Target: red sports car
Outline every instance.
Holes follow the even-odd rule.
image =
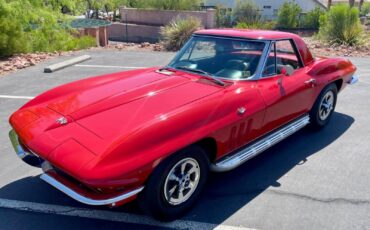
[[[336,105],[337,94],[349,84],[355,83],[357,79],[354,75],[356,68],[350,61],[342,58],[314,58],[301,38],[295,34],[273,31],[216,29],[197,31],[167,66],[150,68],[116,73],[77,81],[55,88],[40,95],[23,106],[10,117],[10,138],[17,154],[28,164],[43,168],[41,179],[77,201],[91,205],[119,206],[138,197],[140,205],[146,212],[159,219],[171,220],[180,216],[193,205],[205,184],[209,171],[221,172],[233,169],[309,124],[316,129],[324,126],[328,123]]]

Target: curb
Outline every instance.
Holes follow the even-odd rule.
[[[75,64],[80,63],[89,59],[91,59],[91,56],[87,55],[84,55],[74,58],[58,63],[48,66],[44,68],[44,73],[51,73],[64,68]]]

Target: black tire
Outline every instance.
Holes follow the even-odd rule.
[[[160,163],[149,178],[143,191],[139,194],[138,199],[139,205],[143,211],[157,219],[163,221],[170,221],[179,218],[192,207],[202,190],[206,182],[209,172],[209,160],[205,151],[200,146],[190,146],[176,153]],[[187,168],[191,167],[190,172],[193,166],[196,170],[198,170],[189,176],[190,181],[192,176],[194,179],[199,171],[199,179],[196,186],[192,186],[196,189],[189,188],[191,192],[190,196],[184,201],[178,204],[171,203],[172,196],[168,198],[169,193],[165,193],[165,188],[176,187],[174,194],[179,196],[181,186],[186,184],[175,180],[170,180],[170,174],[173,176],[180,165],[185,163]],[[174,186],[169,186],[170,183],[175,184]],[[199,168],[193,165],[198,164]],[[177,179],[182,178],[179,175]],[[182,176],[183,178],[187,176]]]
[[[335,84],[330,84],[324,88],[318,97],[313,107],[310,112],[310,124],[313,129],[318,130],[322,128],[329,122],[332,115],[335,109],[336,104],[337,100],[337,96],[338,90]],[[330,103],[325,103],[325,99],[333,97],[332,98],[332,102]],[[330,107],[332,108],[328,108],[328,104]]]

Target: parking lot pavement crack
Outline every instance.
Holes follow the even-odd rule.
[[[292,197],[294,198],[307,200],[317,202],[331,204],[331,203],[336,204],[342,204],[361,205],[370,205],[370,200],[362,199],[340,198],[342,197],[334,198],[322,198],[310,196],[302,194],[294,193],[289,192],[280,190],[267,190],[268,193],[271,193],[276,195]]]
[[[259,195],[263,193],[268,195],[268,194],[280,196],[284,196],[297,199],[301,199],[314,202],[318,202],[327,204],[348,205],[370,205],[370,200],[364,199],[355,199],[338,197],[336,198],[323,198],[311,196],[303,194],[289,192],[281,190],[271,189],[263,190],[265,189],[257,189],[255,190],[250,190],[246,192],[238,193],[217,193],[213,192],[209,195],[216,197],[220,197],[243,196],[249,197],[253,196],[254,197]]]

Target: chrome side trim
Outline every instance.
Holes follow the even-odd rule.
[[[110,198],[111,199],[97,200],[91,199],[81,195],[63,184],[47,174],[43,173],[39,178],[43,180],[52,186],[64,193],[68,196],[84,204],[97,206],[98,205],[110,205],[115,206],[116,203],[123,200],[127,199],[137,194],[142,191],[145,187],[139,187],[139,188],[129,192],[123,194],[116,197]]]
[[[354,74],[351,78],[351,80],[347,83],[351,85],[352,85],[358,82],[359,78],[355,75]]]
[[[222,160],[211,165],[211,170],[215,172],[223,172],[231,170],[235,168],[274,145],[306,126],[310,121],[309,115],[305,115],[305,116],[298,119],[269,134],[265,137],[251,145],[249,145],[239,151],[228,157]]]
[[[43,160],[36,155],[35,153],[31,152],[32,151],[28,149],[24,149],[20,143],[19,140],[18,136],[14,130],[12,128],[9,133],[9,137],[11,141],[13,147],[18,157],[28,164],[35,167],[41,167]]]

